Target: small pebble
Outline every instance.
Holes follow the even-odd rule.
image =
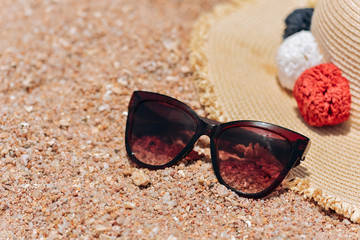
[[[21,165],[26,166],[27,166],[29,161],[30,161],[30,156],[26,154],[24,154],[20,156],[20,161]]]
[[[245,221],[245,222],[250,229],[251,226],[251,222],[248,220]]]
[[[34,109],[33,106],[24,106],[25,110],[29,113],[31,113],[33,110]]]
[[[182,178],[185,178],[186,176],[184,171],[183,170],[179,170],[178,173]]]
[[[171,200],[171,197],[169,192],[166,192],[163,197],[163,203],[165,204],[169,204]]]
[[[175,236],[171,235],[166,239],[169,240],[177,240],[177,238]]]
[[[98,225],[95,227],[95,231],[98,233],[102,233],[110,230],[110,228],[104,225]]]
[[[125,219],[125,218],[126,217],[120,216],[116,218],[116,222],[117,224],[122,225],[124,223]]]
[[[108,235],[104,234],[100,234],[99,237],[100,240],[111,240],[112,238]]]
[[[65,119],[61,119],[59,122],[60,127],[66,127],[70,126],[70,124],[69,120]]]
[[[141,170],[135,170],[132,174],[132,179],[133,183],[137,186],[146,186],[150,183],[150,179],[148,175],[146,174]]]
[[[105,104],[100,106],[99,105],[98,110],[101,112],[106,111],[110,111],[111,110],[109,105],[107,104]]]
[[[229,194],[229,190],[223,185],[220,184],[216,187],[217,193],[220,197],[227,197]]]
[[[161,210],[162,207],[158,204],[157,204],[154,206],[154,210]]]
[[[116,234],[120,234],[122,230],[123,229],[119,226],[116,225],[112,227],[111,230]]]
[[[128,209],[134,209],[136,206],[137,205],[133,202],[124,202],[124,207]]]

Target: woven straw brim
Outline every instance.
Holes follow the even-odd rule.
[[[316,128],[308,126],[299,114],[296,102],[291,93],[280,87],[277,78],[277,69],[275,61],[275,56],[278,48],[281,43],[285,17],[296,8],[304,6],[306,2],[286,0],[266,0],[250,1],[238,0],[230,3],[217,6],[212,12],[202,15],[194,27],[191,42],[191,61],[196,77],[196,84],[200,99],[210,117],[223,121],[245,119],[266,121],[286,127],[308,136],[311,140],[312,144],[305,161],[292,171],[296,177],[294,181],[287,183],[288,187],[313,199],[326,209],[332,209],[356,222],[360,223],[360,150],[359,146],[360,140],[359,128],[354,128],[351,119],[342,124],[330,127]]]

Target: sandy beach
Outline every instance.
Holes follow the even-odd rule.
[[[125,152],[124,136],[128,103],[133,90],[144,90],[163,93],[183,101],[203,116],[207,115],[199,102],[189,61],[189,45],[191,29],[198,16],[222,1],[214,0],[127,0],[79,1],[37,0],[22,1],[1,0],[0,21],[0,239],[165,239],[169,240],[184,239],[360,239],[360,226],[341,216],[320,207],[313,201],[291,191],[280,189],[264,199],[256,200],[241,198],[218,183],[212,169],[207,138],[203,136],[191,155],[173,167],[155,171],[140,168],[130,162]]]

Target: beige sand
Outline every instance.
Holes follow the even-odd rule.
[[[328,238],[357,239],[360,233],[360,226],[331,212],[326,212],[312,202],[290,191],[278,191],[266,199],[254,200],[240,198],[217,182],[212,170],[207,150],[201,159],[195,154],[175,167],[157,171],[141,170],[129,162],[124,149],[124,132],[128,101],[133,90],[139,89],[160,92],[173,96],[187,103],[203,115],[192,81],[192,73],[189,66],[189,40],[191,27],[197,16],[221,1],[209,0],[156,0],[50,1],[22,1],[2,0],[0,11],[0,233],[0,239],[94,239],[246,239],[261,238],[284,239],[324,239]],[[196,149],[200,152],[207,141],[202,141]],[[151,181],[146,187],[137,186],[143,181]]]

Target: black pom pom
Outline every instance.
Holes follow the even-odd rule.
[[[285,20],[286,28],[283,35],[283,39],[284,39],[300,31],[305,30],[309,31],[310,30],[311,20],[313,13],[314,8],[301,8],[303,9],[298,9],[294,10],[290,15],[289,14]]]

